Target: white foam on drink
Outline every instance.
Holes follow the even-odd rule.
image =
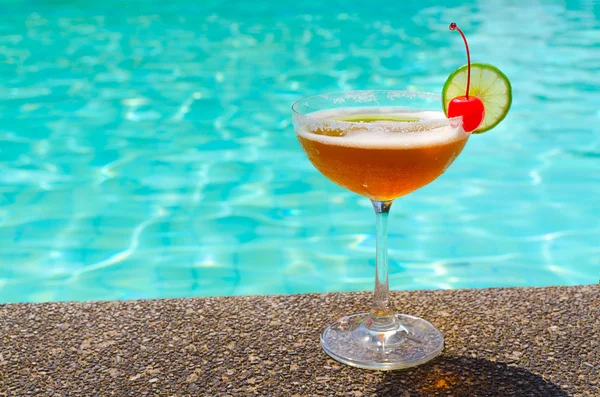
[[[365,107],[363,108],[341,108],[315,112],[305,115],[299,115],[295,121],[295,126],[297,134],[307,139],[321,142],[325,144],[367,148],[404,148],[436,146],[468,138],[469,133],[463,130],[459,123],[446,118],[442,111],[432,111],[393,107]],[[416,121],[386,121],[356,122],[342,121],[337,119],[356,115],[402,117],[419,119]],[[344,136],[331,136],[319,134],[312,132],[320,129],[349,131]]]

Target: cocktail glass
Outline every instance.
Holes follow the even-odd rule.
[[[376,266],[374,298],[370,312],[345,316],[327,327],[321,335],[321,343],[325,352],[340,362],[362,368],[386,370],[406,368],[425,363],[441,353],[444,341],[442,333],[427,321],[410,315],[396,313],[390,299],[388,280],[387,241],[387,223],[389,211],[394,200],[430,183],[446,170],[462,150],[470,135],[462,129],[462,118],[447,119],[441,109],[441,97],[436,94],[401,91],[353,91],[308,97],[293,104],[293,122],[297,137],[312,164],[326,177],[337,184],[370,199],[376,214]]]

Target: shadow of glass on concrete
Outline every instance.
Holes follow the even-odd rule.
[[[376,395],[380,397],[445,396],[473,397],[486,396],[525,396],[562,397],[571,395],[556,385],[527,370],[501,362],[494,362],[484,359],[461,356],[443,356],[426,365],[404,371],[395,371],[386,373],[383,380],[378,387]]]

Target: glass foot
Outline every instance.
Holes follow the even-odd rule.
[[[327,327],[321,336],[321,343],[325,352],[333,358],[338,361],[351,366],[368,369],[383,370],[389,370],[407,368],[422,364],[438,356],[442,352],[444,340],[442,333],[427,321],[416,317],[400,314],[395,315],[399,325],[397,329],[382,332],[369,329],[364,325],[369,317],[367,313],[344,317]]]

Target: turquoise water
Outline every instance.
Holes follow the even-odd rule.
[[[510,77],[514,92],[513,111],[496,130],[472,138],[456,163],[434,183],[395,203],[390,220],[390,282],[393,289],[567,285],[599,282],[600,270],[600,7],[597,1],[445,1],[423,1],[419,6],[387,1],[280,1],[276,7],[269,1],[68,1],[2,0],[0,24],[0,302],[142,298],[362,290],[372,288],[374,272],[374,217],[369,202],[330,183],[311,166],[296,142],[289,110],[295,100],[318,93],[355,89],[410,89],[439,92],[449,72],[466,61],[460,36],[447,30],[448,23],[455,20],[467,33],[474,61],[494,63]]]

